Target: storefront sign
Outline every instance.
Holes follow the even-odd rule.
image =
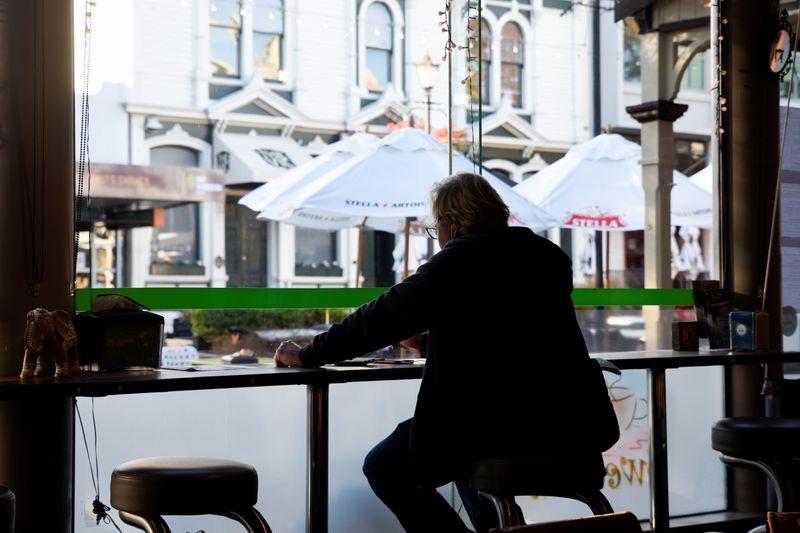
[[[224,174],[219,170],[189,167],[123,165],[98,163],[91,165],[91,184],[90,195],[94,198],[109,198],[135,200],[175,201],[182,202],[190,201],[197,202],[209,201],[224,202]]]

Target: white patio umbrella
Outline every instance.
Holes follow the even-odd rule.
[[[357,155],[364,153],[377,144],[380,140],[377,136],[366,133],[356,133],[347,138],[327,146],[319,156],[258,187],[241,198],[238,203],[258,212],[263,210],[278,197],[289,190],[307,185]],[[281,219],[282,222],[315,229],[332,230],[355,226],[360,222],[359,217],[350,216],[328,212],[323,210],[305,210]]]
[[[539,172],[533,177],[516,186],[515,190],[538,205],[556,218],[560,227],[589,229],[605,231],[628,231],[645,229],[645,198],[642,184],[641,147],[617,134],[602,134],[587,142],[573,146],[563,158]],[[696,226],[706,228],[712,225],[712,203],[710,194],[690,181],[686,176],[675,170],[673,174],[673,187],[671,193],[671,224],[678,226]]]
[[[690,177],[690,181],[696,185],[710,194],[712,193],[713,186],[712,181],[712,169],[710,164]]]
[[[411,218],[424,219],[429,215],[428,199],[432,185],[449,174],[448,148],[422,129],[404,128],[392,133],[376,144],[373,148],[351,158],[312,180],[305,180],[272,199],[258,215],[258,219],[269,219],[305,225],[305,218],[312,218],[319,228],[325,222],[331,230],[358,224],[394,232],[403,227],[408,240]],[[498,192],[511,211],[510,224],[526,226],[538,231],[557,225],[555,219],[521,196],[495,176],[484,172],[484,177]],[[474,171],[474,165],[461,154],[454,154],[453,171]]]

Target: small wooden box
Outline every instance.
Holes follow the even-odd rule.
[[[699,347],[698,336],[698,326],[696,321],[689,321],[685,322],[672,322],[672,344],[673,350],[680,351],[698,351]]]

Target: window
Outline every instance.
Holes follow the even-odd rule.
[[[522,103],[523,49],[522,34],[519,26],[515,23],[510,22],[505,24],[502,30],[501,55],[501,91],[504,96],[509,94],[513,107],[521,107]]]
[[[344,274],[338,260],[338,244],[337,233],[319,230],[295,227],[295,276],[304,276],[339,277]]]
[[[385,4],[376,2],[369,6],[366,17],[365,51],[366,57],[366,86],[369,91],[375,93],[382,93],[392,80],[393,40],[393,27],[391,14]]]
[[[153,231],[151,243],[151,265],[150,272],[154,275],[203,275],[205,271],[200,261],[198,231],[198,203],[192,203],[155,210]]]
[[[150,243],[150,275],[205,275],[205,270],[200,259],[199,206],[197,202],[154,209],[152,235]],[[199,166],[199,153],[192,149],[180,146],[169,145],[152,148],[150,157],[151,165],[158,165],[195,167]]]
[[[707,87],[706,80],[706,53],[698,53],[693,56],[684,72],[681,82],[681,89],[687,89],[702,90]],[[687,46],[680,43],[677,48],[677,52],[678,58],[686,50]]]
[[[242,26],[242,11],[238,0],[211,0],[209,18],[210,27],[209,36],[211,49],[210,53],[211,69],[212,75],[219,77],[230,77],[234,78],[240,76],[240,49]]]
[[[641,82],[641,64],[640,60],[641,52],[641,45],[638,25],[632,17],[625,18],[623,40],[623,80],[629,82]]]
[[[283,0],[252,0],[252,2],[243,2],[239,0],[211,0],[210,5],[209,22],[210,58],[212,75],[218,78],[236,78],[249,77],[258,72],[265,80],[278,81],[282,78],[284,30],[285,29]],[[243,19],[252,20],[252,26],[242,25]],[[246,35],[244,33],[246,28],[251,28]],[[249,56],[252,50],[252,64]]]
[[[485,19],[481,19],[480,59],[481,63],[480,82],[480,94],[482,103],[486,105],[490,104],[491,78],[491,31]],[[474,72],[469,84],[468,88],[472,102],[477,103],[479,94],[478,79],[478,73]],[[475,38],[477,31],[477,27],[474,27],[469,44],[471,58],[477,59],[477,50],[475,50],[477,43]],[[468,68],[473,69],[478,68],[474,60]]]
[[[279,80],[281,75],[282,59],[282,46],[284,26],[283,0],[255,0],[253,4],[253,57],[255,70],[260,73],[263,78],[269,80]]]

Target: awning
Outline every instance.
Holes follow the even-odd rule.
[[[191,202],[225,202],[224,174],[219,170],[203,168],[162,166],[146,166],[94,163],[90,167],[91,172],[84,183],[84,194],[89,196],[81,202],[81,224],[103,220],[109,228],[148,226],[153,225],[154,209],[168,207]]]
[[[311,158],[297,142],[290,138],[250,134],[224,133],[215,133],[214,138],[214,154],[215,166],[225,173],[225,184],[232,185],[250,183],[264,183],[307,161]]]
[[[92,163],[90,167],[91,173],[90,182],[84,183],[84,189],[92,199],[115,199],[131,202],[149,201],[174,203],[211,201],[224,203],[224,175],[219,170],[203,168],[163,166],[146,166]]]

